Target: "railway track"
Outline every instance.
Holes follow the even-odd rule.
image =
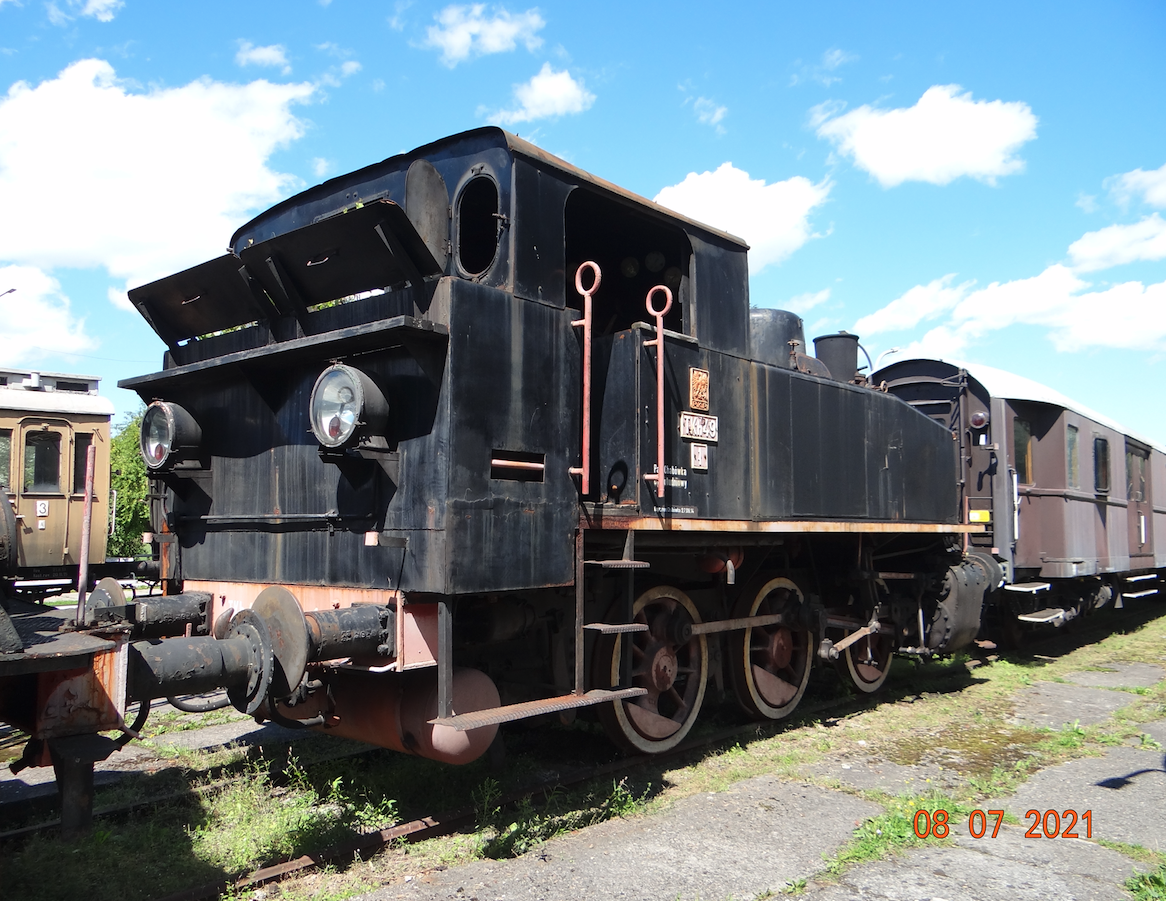
[[[529,798],[544,799],[556,790],[578,786],[613,775],[632,772],[640,768],[683,759],[745,736],[766,737],[825,718],[876,705],[881,699],[861,694],[807,704],[788,719],[777,722],[747,722],[705,733],[685,741],[667,753],[622,757],[605,763],[557,771],[552,777],[519,786],[504,793],[493,803],[503,809]],[[302,876],[327,865],[352,860],[355,855],[366,859],[395,842],[415,842],[444,835],[467,826],[481,813],[472,805],[465,805],[356,836],[340,844],[260,869],[240,879],[222,879],[165,896],[161,901],[212,901],[227,893],[239,894],[291,876]],[[161,805],[186,802],[195,797],[221,791],[250,776],[240,775],[184,790],[97,809],[93,814],[97,820],[110,820]],[[56,832],[59,819],[0,833],[0,842],[19,843]],[[300,762],[306,766],[384,752],[372,748]],[[934,689],[953,687],[962,680],[958,672],[948,678],[931,681]]]
[[[749,722],[711,731],[689,739],[668,753],[619,758],[609,762],[556,772],[552,777],[513,788],[494,801],[500,807],[512,806],[528,798],[545,798],[556,790],[580,785],[609,776],[684,758],[745,736],[767,737],[793,728],[887,702],[887,696],[855,695],[806,704],[788,719],[777,722]],[[211,901],[229,892],[236,895],[288,877],[302,876],[327,865],[371,856],[395,842],[416,842],[457,831],[472,823],[480,813],[473,805],[464,805],[356,836],[337,845],[260,869],[242,878],[217,880],[166,896],[162,901]],[[146,808],[175,803],[223,790],[250,776],[240,775],[215,780],[204,785],[95,810],[95,817],[107,820],[129,815]],[[1136,613],[1118,613],[1101,623],[1082,623],[1071,637],[1055,632],[1032,649],[1055,652],[1054,643],[1069,641],[1078,646],[1122,629],[1139,619]],[[60,822],[55,820],[0,833],[0,841],[11,848],[35,836],[52,833]],[[954,670],[945,675],[935,674],[929,680],[928,691],[948,691],[966,679],[966,671]],[[381,753],[380,749],[371,748],[299,761],[305,766]],[[0,810],[11,823],[12,805],[3,805]],[[910,686],[903,686],[899,698],[915,695]]]

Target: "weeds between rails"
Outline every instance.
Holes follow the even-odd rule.
[[[426,832],[413,823],[412,841],[439,831],[470,830],[470,837],[445,840],[443,855],[504,856],[522,851],[559,832],[660,802],[689,783],[684,766],[700,768],[708,791],[749,775],[748,757],[762,747],[800,748],[818,755],[833,752],[853,717],[879,722],[936,708],[964,708],[947,700],[953,693],[986,688],[1000,673],[1023,686],[1025,674],[1057,664],[1065,655],[1092,660],[1087,642],[1106,632],[1135,632],[1162,611],[1149,606],[1083,622],[1074,635],[1058,635],[996,666],[969,671],[962,660],[910,670],[901,666],[878,705],[863,697],[842,697],[816,685],[817,703],[807,704],[796,718],[777,727],[736,724],[722,712],[693,741],[666,758],[614,759],[597,727],[520,729],[509,733],[510,761],[501,773],[482,763],[452,770],[424,761],[377,750],[351,758],[306,763],[308,746],[266,748],[263,757],[235,761],[228,785],[203,793],[192,814],[193,791],[186,792],[187,801],[161,805],[148,816],[140,810],[105,821],[94,836],[92,853],[74,854],[53,839],[40,836],[3,846],[7,884],[28,886],[21,896],[34,899],[75,895],[57,866],[41,892],[25,877],[36,872],[36,861],[119,858],[128,872],[151,874],[134,890],[108,895],[119,898],[151,897],[194,884],[217,888],[273,860],[291,860],[297,865],[269,868],[244,881],[249,887],[305,869],[300,854],[323,860],[318,848],[351,849],[360,833],[435,810],[456,810],[459,818],[435,817]],[[1086,750],[1096,738],[1090,729],[1047,735],[1021,763],[1049,761]],[[251,818],[232,832],[221,824],[251,810],[279,808],[268,827]],[[1025,770],[1013,774],[986,773],[975,778],[984,791],[1007,788],[1009,780],[1024,780]],[[193,766],[183,776],[194,789],[209,776]],[[792,762],[779,759],[770,768],[792,776]],[[336,865],[361,873],[350,853]],[[77,879],[77,886],[101,880],[91,871]],[[384,833],[390,841],[404,838],[401,827]],[[369,857],[377,848],[367,842],[358,856]],[[101,890],[84,889],[91,899],[101,901]],[[777,746],[765,740],[785,732]],[[215,857],[208,848],[232,849]],[[983,727],[994,733],[990,717]]]

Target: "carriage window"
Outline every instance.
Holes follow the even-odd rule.
[[[60,487],[61,433],[53,431],[40,431],[27,433],[24,454],[24,492],[59,493]]]
[[[1127,449],[1126,459],[1127,465],[1127,499],[1134,501],[1141,502],[1146,500],[1146,463],[1147,457],[1142,455],[1140,451],[1133,449]]]
[[[73,485],[73,493],[84,493],[86,474],[88,449],[92,444],[94,437],[90,434],[76,434],[75,439]]]
[[[1068,487],[1076,488],[1080,486],[1078,438],[1078,429],[1070,424],[1067,428],[1067,439],[1066,443],[1067,455],[1067,481]]]
[[[10,486],[11,437],[11,430],[0,430],[0,484],[6,487]]]
[[[1094,438],[1094,471],[1095,491],[1100,492],[1108,492],[1110,488],[1110,468],[1108,440],[1103,438]]]
[[[462,191],[458,203],[458,258],[463,270],[474,275],[481,274],[489,268],[496,254],[498,243],[499,215],[499,196],[497,187],[491,178],[479,177],[471,180]]]
[[[1017,417],[1014,421],[1013,434],[1013,464],[1020,484],[1032,484],[1032,437],[1030,423]]]

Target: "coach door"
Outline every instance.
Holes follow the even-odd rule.
[[[1148,450],[1126,442],[1127,493],[1129,526],[1130,569],[1154,568],[1153,544],[1152,539],[1151,475]]]
[[[26,419],[21,422],[16,471],[11,474],[17,493],[16,509],[21,548],[20,563],[23,567],[56,566],[68,562],[65,556],[69,526],[68,467],[72,445],[72,430],[67,422],[59,420]]]

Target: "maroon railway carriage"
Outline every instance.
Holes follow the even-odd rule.
[[[991,368],[922,359],[896,362],[874,374],[874,381],[885,381],[888,390],[949,427],[959,440],[961,462],[957,474],[964,520],[984,525],[984,532],[968,536],[970,546],[990,552],[1000,561],[1006,575],[1005,586],[992,600],[1008,629],[1020,624],[1061,624],[1112,601],[1120,608],[1126,600],[1158,597],[1166,574],[1166,450],[1039,383]]]

